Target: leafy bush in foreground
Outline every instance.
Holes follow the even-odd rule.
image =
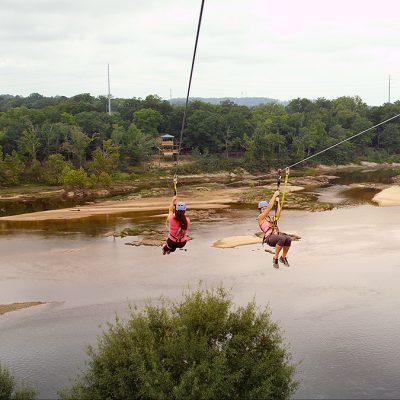
[[[33,400],[36,398],[36,394],[34,390],[24,387],[20,388],[16,388],[15,381],[13,377],[10,373],[7,368],[0,366],[0,400]]]
[[[130,317],[125,323],[117,318],[114,324],[108,324],[108,330],[98,338],[97,348],[88,348],[89,361],[86,373],[78,378],[73,388],[60,393],[61,399],[260,399],[288,399],[298,386],[294,376],[295,368],[290,362],[291,357],[284,345],[278,325],[271,321],[269,309],[258,311],[254,302],[234,310],[229,294],[222,288],[215,290],[200,289],[186,293],[180,303],[163,300],[159,306],[147,304],[142,312],[132,308]]]

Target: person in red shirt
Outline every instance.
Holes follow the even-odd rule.
[[[190,222],[190,219],[185,215],[186,211],[186,204],[183,202],[176,202],[176,196],[173,196],[170,204],[169,211],[168,219],[169,229],[169,233],[166,242],[162,247],[162,251],[163,255],[169,254],[174,251],[178,248],[182,248],[186,245],[187,239],[187,233]]]

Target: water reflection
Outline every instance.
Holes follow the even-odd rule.
[[[301,386],[295,398],[398,398],[400,393],[398,373],[400,367],[399,340],[400,319],[393,318],[399,308],[398,283],[400,276],[400,216],[399,209],[365,206],[337,209],[322,213],[286,211],[281,220],[281,229],[301,235],[301,241],[295,243],[291,252],[292,268],[275,270],[270,265],[270,255],[259,245],[223,250],[210,247],[215,240],[235,234],[250,234],[256,231],[255,210],[236,210],[223,223],[203,221],[193,224],[192,231],[194,240],[188,244],[188,251],[175,254],[168,258],[162,255],[159,248],[125,246],[126,239],[115,239],[73,233],[72,227],[69,234],[46,232],[1,236],[0,301],[7,302],[30,300],[50,301],[46,305],[0,316],[0,352],[2,361],[10,365],[17,378],[35,386],[39,391],[39,398],[56,398],[57,390],[70,384],[69,379],[75,377],[79,368],[84,368],[84,345],[96,342],[96,337],[101,331],[98,325],[114,318],[115,311],[124,316],[128,301],[141,306],[146,298],[158,299],[160,295],[179,299],[184,288],[201,280],[209,286],[223,282],[226,287],[233,287],[234,302],[240,306],[255,298],[258,305],[270,304],[275,320],[279,321],[291,346],[296,362],[302,361],[300,367]],[[114,218],[101,226],[96,218],[84,224],[89,232],[97,226],[100,232],[113,224],[118,228],[128,222],[135,223],[135,219]],[[152,219],[147,213],[141,220],[162,225],[163,218]]]
[[[347,171],[343,171],[335,172],[335,175],[339,177],[335,182],[336,184],[347,185],[354,183],[377,183],[388,184],[392,183],[392,178],[400,174],[400,169],[398,168],[388,169],[371,169]]]
[[[60,220],[26,221],[22,222],[18,221],[0,221],[0,235],[4,235],[33,232],[36,233],[41,232],[44,234],[63,235],[78,232],[93,237],[102,236],[106,233],[118,231],[126,227],[132,227],[152,229],[160,225],[161,217],[154,217],[155,211],[145,211],[141,212],[127,212],[118,214],[106,215],[98,215],[82,219]]]
[[[4,199],[0,200],[0,215],[1,217],[5,216],[36,212],[41,211],[71,207],[79,205],[83,205],[88,203],[94,201],[94,198],[85,198],[73,199],[57,197],[52,197],[50,198],[45,198],[30,200],[14,200],[6,200]]]

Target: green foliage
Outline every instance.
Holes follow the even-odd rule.
[[[97,348],[88,347],[89,362],[87,372],[78,379],[72,389],[62,392],[60,396],[62,400],[95,399],[242,399],[289,399],[297,387],[294,377],[295,368],[290,362],[291,357],[283,341],[278,325],[271,321],[269,309],[258,310],[254,301],[235,310],[230,296],[222,287],[216,290],[206,290],[201,288],[184,294],[182,301],[178,303],[163,300],[158,307],[148,303],[142,311],[132,309],[130,318],[125,323],[118,318],[98,340]]]
[[[114,145],[119,146],[122,142],[124,136],[125,130],[123,127],[118,125],[119,124],[114,124],[112,128],[111,140]]]
[[[111,186],[112,182],[112,178],[107,172],[103,171],[99,174],[98,179],[98,184],[102,186]]]
[[[23,172],[25,182],[26,181],[37,183],[40,183],[42,180],[42,173],[43,173],[41,164],[38,160],[34,159],[31,163],[26,166],[25,165],[25,170]]]
[[[78,169],[74,169],[68,166],[65,166],[61,174],[60,180],[63,186],[69,189],[82,189],[87,188],[91,186],[91,181],[88,176],[84,169],[81,167]]]
[[[145,134],[151,136],[155,138],[158,133],[158,127],[162,124],[163,120],[162,115],[157,111],[150,108],[144,108],[139,110],[134,113],[134,122],[137,127]]]
[[[32,126],[32,128],[28,130],[24,130],[21,137],[18,141],[18,146],[19,150],[22,155],[28,155],[30,160],[36,160],[38,150],[40,143],[36,130]]]
[[[24,167],[23,163],[15,150],[11,154],[7,154],[4,158],[1,147],[0,145],[0,184],[5,185],[15,185],[19,183]]]
[[[91,140],[80,128],[74,127],[71,130],[71,132],[69,140],[63,143],[63,148],[67,153],[71,154],[77,166],[81,167],[85,159],[86,149],[90,145]]]
[[[67,160],[71,160],[76,168],[83,167],[97,178],[102,171],[114,176],[116,172],[129,172],[138,165],[144,170],[151,156],[158,153],[155,138],[161,133],[169,133],[179,138],[184,108],[181,104],[173,106],[156,95],[150,95],[144,99],[113,99],[113,116],[106,114],[107,99],[103,96],[95,97],[85,93],[70,97],[45,97],[36,93],[26,97],[4,95],[0,97],[0,143],[4,153],[2,161],[4,168],[4,159],[17,161],[16,168],[7,164],[7,173],[0,171],[0,184],[12,184],[23,181],[47,181],[48,177],[37,173],[38,161],[44,165],[51,154],[63,154]],[[385,104],[379,107],[369,107],[358,97],[343,96],[333,100],[319,98],[315,101],[299,98],[290,101],[287,106],[280,104],[266,104],[251,108],[237,105],[228,100],[215,105],[197,101],[189,103],[182,145],[183,153],[198,153],[203,156],[211,155],[222,158],[243,157],[245,169],[262,170],[277,166],[287,165],[313,155],[325,148],[400,113],[400,101]],[[400,118],[394,120],[332,150],[318,156],[315,161],[328,164],[341,164],[364,159],[383,162],[397,159],[400,152]],[[193,167],[199,172],[230,168],[231,162],[215,162],[211,160],[211,166],[199,162]],[[13,154],[15,150],[19,155],[19,162]]]
[[[92,154],[92,160],[89,165],[89,170],[96,174],[104,172],[108,174],[117,169],[119,158],[119,146],[114,145],[111,139],[107,140],[104,140],[101,147],[97,147]]]
[[[8,369],[0,365],[0,400],[34,400],[36,397],[36,392],[32,389],[24,387],[16,387],[15,381],[13,377],[10,373]]]
[[[143,133],[136,125],[132,123],[129,128],[124,135],[122,141],[122,145],[123,151],[122,153],[124,161],[131,165],[137,165],[149,158],[152,152],[152,148],[154,147],[154,140],[149,136]]]
[[[223,130],[221,118],[215,110],[218,106],[214,106],[210,107],[202,107],[201,109],[195,110],[187,117],[187,129],[184,136],[186,146],[199,149],[202,154],[208,153],[209,151],[215,152],[223,148]]]
[[[67,169],[72,167],[70,163],[64,160],[63,156],[60,154],[51,154],[48,158],[44,163],[42,173],[42,178],[45,183],[51,185],[55,185],[62,184],[63,182],[62,174],[65,167],[67,167]]]

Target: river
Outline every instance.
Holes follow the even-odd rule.
[[[300,235],[302,239],[294,243],[290,253],[291,267],[274,270],[271,265],[271,256],[258,244],[231,249],[212,248],[213,241],[229,236],[251,234],[257,231],[255,210],[240,209],[224,212],[222,221],[193,223],[191,233],[194,239],[187,246],[187,250],[163,257],[159,248],[125,246],[131,238],[117,239],[103,236],[105,232],[135,223],[162,224],[162,220],[144,216],[139,219],[126,217],[100,218],[72,222],[67,225],[61,222],[2,228],[0,239],[0,304],[22,301],[48,301],[46,304],[0,316],[0,361],[8,365],[16,377],[38,389],[40,399],[56,398],[58,389],[68,386],[77,373],[85,368],[85,344],[94,344],[106,321],[113,321],[116,312],[126,318],[128,303],[142,306],[147,298],[157,299],[162,295],[178,299],[186,285],[197,285],[200,280],[207,285],[231,287],[235,304],[244,304],[255,298],[258,305],[270,305],[273,319],[279,321],[298,367],[298,378],[302,381],[295,398],[351,398],[400,398],[400,336],[400,320],[396,317],[400,304],[398,285],[400,278],[400,207],[383,208],[365,204],[318,213],[298,211],[285,211],[281,219],[281,230]]]

